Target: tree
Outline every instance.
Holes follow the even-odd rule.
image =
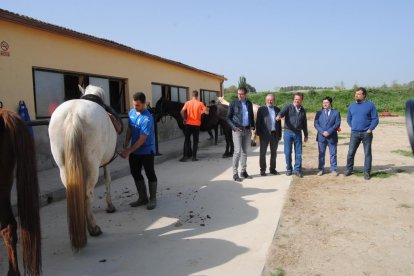
[[[239,78],[238,87],[246,87],[247,89],[246,84],[247,84],[246,79],[244,76],[240,76]]]
[[[246,78],[245,76],[240,76],[239,80],[238,87],[244,87],[246,88],[248,92],[256,93],[256,89],[254,87],[247,83]]]
[[[237,92],[237,88],[239,88],[234,85],[231,86],[226,88],[224,88],[224,94],[235,94]]]

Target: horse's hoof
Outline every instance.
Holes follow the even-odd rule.
[[[108,206],[106,210],[107,213],[112,213],[116,212],[116,208],[112,205],[110,206]]]
[[[99,226],[95,226],[95,227],[94,229],[90,231],[90,235],[94,237],[98,236],[102,234],[102,232]]]

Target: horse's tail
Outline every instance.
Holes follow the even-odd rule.
[[[26,124],[20,119],[16,113],[4,110],[0,114],[2,115],[5,123],[5,127],[9,130],[13,151],[16,159],[16,183],[17,191],[18,211],[20,227],[20,235],[23,252],[23,263],[25,271],[30,275],[40,275],[41,269],[41,238],[40,227],[39,204],[39,190],[35,155],[34,142],[32,137]]]
[[[82,130],[82,124],[79,117],[74,114],[69,114],[65,121],[66,131],[65,131],[64,154],[64,162],[66,183],[67,209],[69,229],[69,234],[72,247],[76,252],[87,244],[85,207],[86,194],[85,190],[86,188],[86,173],[84,170],[84,150]]]

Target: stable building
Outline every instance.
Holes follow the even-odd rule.
[[[89,35],[0,9],[0,100],[5,108],[17,110],[19,101],[25,101],[32,119],[40,119],[49,118],[54,109],[62,102],[80,97],[78,85],[85,87],[90,83],[102,87],[106,93],[105,102],[121,114],[129,112],[133,93],[141,91],[147,95],[148,104],[154,107],[157,100],[162,96],[174,101],[184,102],[189,99],[192,90],[200,90],[200,99],[208,104],[217,97],[223,95],[223,88],[224,76],[210,72],[142,51],[108,40]],[[35,129],[35,137],[37,146],[48,143],[46,130],[43,138],[41,134],[36,135]],[[159,126],[161,132],[164,126]],[[43,144],[40,140],[46,140]],[[172,136],[168,133],[167,138]]]

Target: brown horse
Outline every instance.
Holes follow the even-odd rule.
[[[18,266],[16,246],[17,240],[17,224],[12,211],[11,202],[11,191],[15,172],[16,175],[16,182],[21,245],[23,250],[23,265],[25,274],[34,275],[39,275],[41,271],[41,242],[39,208],[39,192],[33,139],[25,123],[21,120],[17,114],[11,111],[0,108],[0,214],[1,232],[8,255],[9,267],[8,275],[20,275]]]

